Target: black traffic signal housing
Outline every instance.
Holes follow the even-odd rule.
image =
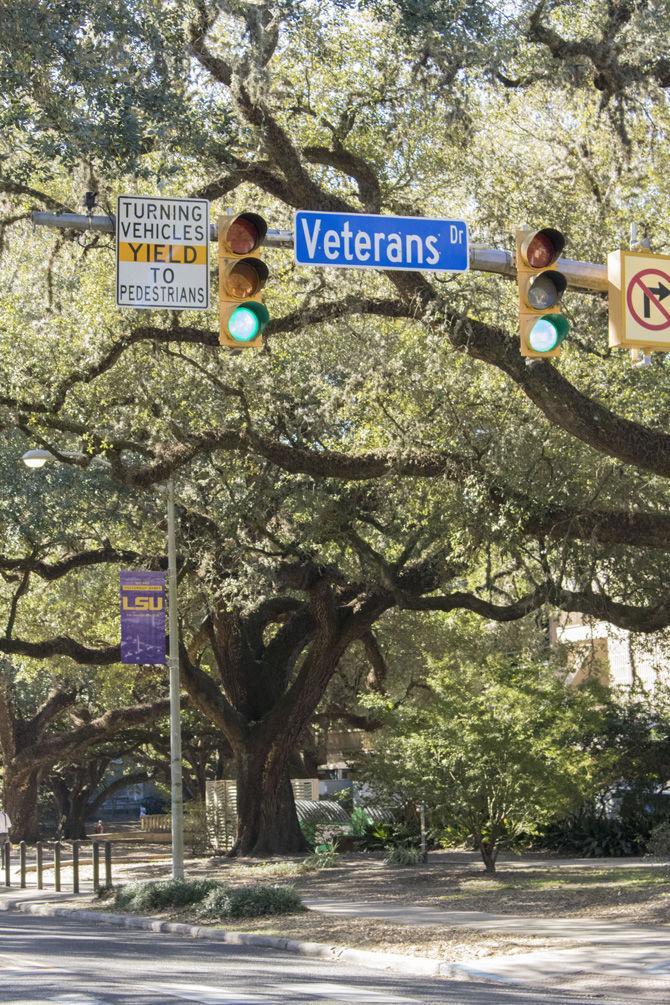
[[[537,229],[521,228],[516,231],[516,264],[519,300],[520,351],[522,356],[532,358],[559,357],[561,344],[566,338],[569,328],[569,323],[562,313],[560,302],[567,285],[566,277],[553,267],[565,247],[565,238],[561,232],[552,228]]]
[[[261,294],[269,275],[267,266],[260,256],[260,248],[267,231],[267,223],[260,215],[251,212],[221,216],[218,221],[219,277],[220,344],[232,349],[261,348],[263,343],[262,334],[269,320],[269,314],[263,302]]]

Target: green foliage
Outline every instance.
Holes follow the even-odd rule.
[[[56,5],[42,0],[18,0],[3,8],[3,37],[0,52],[0,82],[4,99],[1,122],[5,136],[21,135],[21,150],[14,153],[13,177],[29,177],[31,171],[50,172],[56,164],[73,166],[87,159],[109,173],[150,166],[150,153],[173,141],[185,151],[198,138],[198,97],[188,86],[188,64],[183,27],[187,4],[102,0],[86,6],[74,3]],[[149,176],[172,170],[169,158],[158,156]],[[40,129],[26,129],[24,124],[32,119],[39,122]],[[221,117],[211,102],[212,118]]]
[[[398,845],[391,848],[390,849],[384,859],[384,864],[390,866],[413,866],[418,865],[421,861],[421,849],[414,847]]]
[[[210,847],[210,839],[208,827],[206,804],[203,800],[192,800],[184,804],[184,831],[193,855],[204,855]]]
[[[302,820],[300,824],[301,829],[307,843],[313,848],[317,842],[316,831],[317,833],[317,824],[313,822],[309,822]]]
[[[419,838],[418,820],[416,826],[409,823],[378,822],[369,824],[362,835],[361,847],[365,850],[377,850],[396,847],[405,847],[417,842]]]
[[[463,685],[432,685],[446,725],[449,695],[455,702],[454,724],[442,726],[421,703],[395,723],[401,742],[394,786],[438,804],[453,841],[468,835],[488,851],[566,810],[585,783],[598,792],[634,777],[644,798],[655,786],[654,755],[665,750],[654,719],[616,717],[606,731],[569,726],[576,704],[537,684],[547,639],[527,618],[525,656],[517,679],[491,683],[491,649],[508,654],[512,635],[480,621],[468,632],[437,614],[426,629],[408,607],[399,576],[437,569],[442,590],[500,602],[527,595],[548,579],[584,590],[599,581],[613,600],[662,610],[670,573],[669,551],[607,543],[608,509],[662,514],[668,506],[664,479],[609,459],[550,422],[509,378],[515,371],[516,290],[505,278],[472,274],[434,279],[426,318],[353,315],[314,322],[314,308],[395,297],[387,276],[346,270],[300,271],[287,250],[270,250],[270,352],[228,356],[216,349],[216,313],[118,312],[114,305],[114,243],[102,235],[33,231],[26,216],[32,208],[79,208],[85,188],[98,188],[105,212],[120,192],[212,193],[214,216],[225,203],[264,211],[273,226],[289,226],[300,174],[323,190],[323,206],[347,199],[354,208],[467,218],[475,241],[508,248],[513,224],[527,220],[566,229],[569,256],[603,262],[608,251],[626,242],[632,216],[642,223],[655,249],[670,245],[667,216],[657,210],[670,197],[667,96],[654,69],[667,44],[664,19],[640,4],[615,23],[607,0],[546,8],[550,28],[577,43],[578,58],[557,55],[530,34],[528,2],[503,10],[471,0],[333,0],[275,3],[263,47],[256,42],[267,8],[257,4],[94,0],[86,5],[22,0],[5,5],[0,53],[0,133],[2,137],[0,272],[2,420],[0,527],[9,564],[0,595],[16,640],[70,636],[99,649],[118,639],[117,564],[85,567],[58,581],[16,580],[10,562],[32,554],[49,563],[110,541],[152,562],[164,552],[163,502],[156,488],[124,485],[100,469],[56,466],[32,475],[16,466],[22,450],[44,440],[66,450],[101,451],[129,470],[190,451],[179,473],[182,618],[187,645],[216,605],[242,613],[276,592],[276,564],[299,553],[360,588],[347,612],[365,608],[364,596],[393,596],[403,610],[385,613],[380,632],[388,651],[387,695],[347,653],[330,685],[336,703],[350,709],[367,690],[377,695],[370,712],[384,714],[423,683],[423,654],[458,633],[469,648]],[[606,348],[607,314],[600,299],[569,292],[565,303],[575,331],[558,366],[554,415],[570,413],[560,380],[572,381],[568,399],[593,400],[656,431],[670,427],[670,366],[660,354],[642,371]],[[65,657],[39,662],[16,660],[17,702],[30,718],[54,682],[75,680],[95,712],[158,693],[163,677],[145,669],[76,667]],[[410,453],[454,457],[455,476],[342,480],[326,461],[329,449],[345,459],[360,455],[406,459]],[[496,366],[454,351],[447,336],[472,322],[492,324],[491,341],[501,348]],[[566,504],[588,513],[596,500],[605,534],[554,535],[553,514]],[[205,37],[214,61],[234,50],[234,91],[193,59],[194,42]],[[323,477],[302,474],[300,454],[324,457]],[[197,664],[219,684],[215,658],[205,645]],[[253,454],[263,437],[278,448],[274,455]],[[299,457],[283,471],[269,457]],[[637,457],[654,455],[642,432]],[[589,45],[600,26],[612,39]],[[534,533],[548,511],[550,533]],[[584,413],[575,428],[593,425]],[[547,799],[537,793],[544,773]],[[605,68],[591,63],[605,51]]]
[[[200,903],[208,894],[222,886],[217,880],[184,880],[144,881],[127,884],[116,890],[114,900],[115,906],[123,909],[137,912],[187,907]]]
[[[666,859],[670,857],[670,818],[660,823],[653,827],[646,845],[646,854],[653,857]]]
[[[247,886],[212,889],[204,899],[198,911],[200,917],[212,919],[239,918],[301,913],[307,909],[293,887],[257,884]]]
[[[588,808],[577,812],[551,824],[538,836],[537,845],[562,854],[584,857],[622,857],[643,854],[651,828],[651,821],[642,818],[632,819],[620,819]]]
[[[350,833],[356,837],[364,837],[368,829],[372,823],[370,816],[363,807],[357,806],[352,810],[350,818]]]
[[[429,678],[430,698],[393,714],[364,768],[372,786],[385,800],[394,799],[400,803],[425,801],[435,824],[447,828],[454,841],[471,841],[480,852],[488,869],[494,869],[499,847],[513,843],[521,834],[535,831],[579,802],[592,774],[591,758],[579,747],[580,714],[588,714],[588,696],[568,693],[552,666],[490,657],[477,664],[445,660],[435,664]]]
[[[615,799],[622,817],[664,812],[664,798],[657,793],[670,776],[670,688],[659,680],[653,692],[649,693],[640,688],[599,691],[597,712],[585,726],[582,743],[594,756],[594,789],[601,798]]]
[[[216,880],[180,880],[138,882],[126,885],[115,891],[114,903],[116,907],[134,912],[155,911],[193,907],[199,905],[198,912],[203,918],[254,917],[267,915],[296,913],[306,910],[300,898],[292,887],[257,884],[232,888]]]
[[[337,840],[317,840],[313,852],[305,858],[304,863],[307,870],[321,870],[336,867],[338,860],[338,844]]]

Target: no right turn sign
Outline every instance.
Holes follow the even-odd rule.
[[[608,257],[609,303],[609,344],[614,347],[645,349],[656,351],[670,351],[670,256],[653,255],[648,252],[622,251],[612,252]]]

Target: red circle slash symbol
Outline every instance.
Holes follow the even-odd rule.
[[[661,303],[665,298],[670,296],[670,276],[656,267],[642,270],[634,275],[628,285],[626,297],[628,309],[633,319],[642,327],[654,331],[659,331],[670,328],[670,311]],[[642,317],[633,304],[633,292],[639,287],[643,296],[643,304]],[[660,323],[651,323],[652,310],[657,310],[661,315],[663,319]],[[655,285],[646,277],[652,277],[657,281]]]

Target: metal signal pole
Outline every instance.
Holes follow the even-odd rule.
[[[176,549],[176,524],[174,476],[172,474],[167,483],[168,573],[169,599],[169,655],[170,737],[171,817],[172,859],[172,878],[181,881],[184,877],[184,842],[183,807],[182,762],[180,710],[180,671],[179,648],[177,560]]]

